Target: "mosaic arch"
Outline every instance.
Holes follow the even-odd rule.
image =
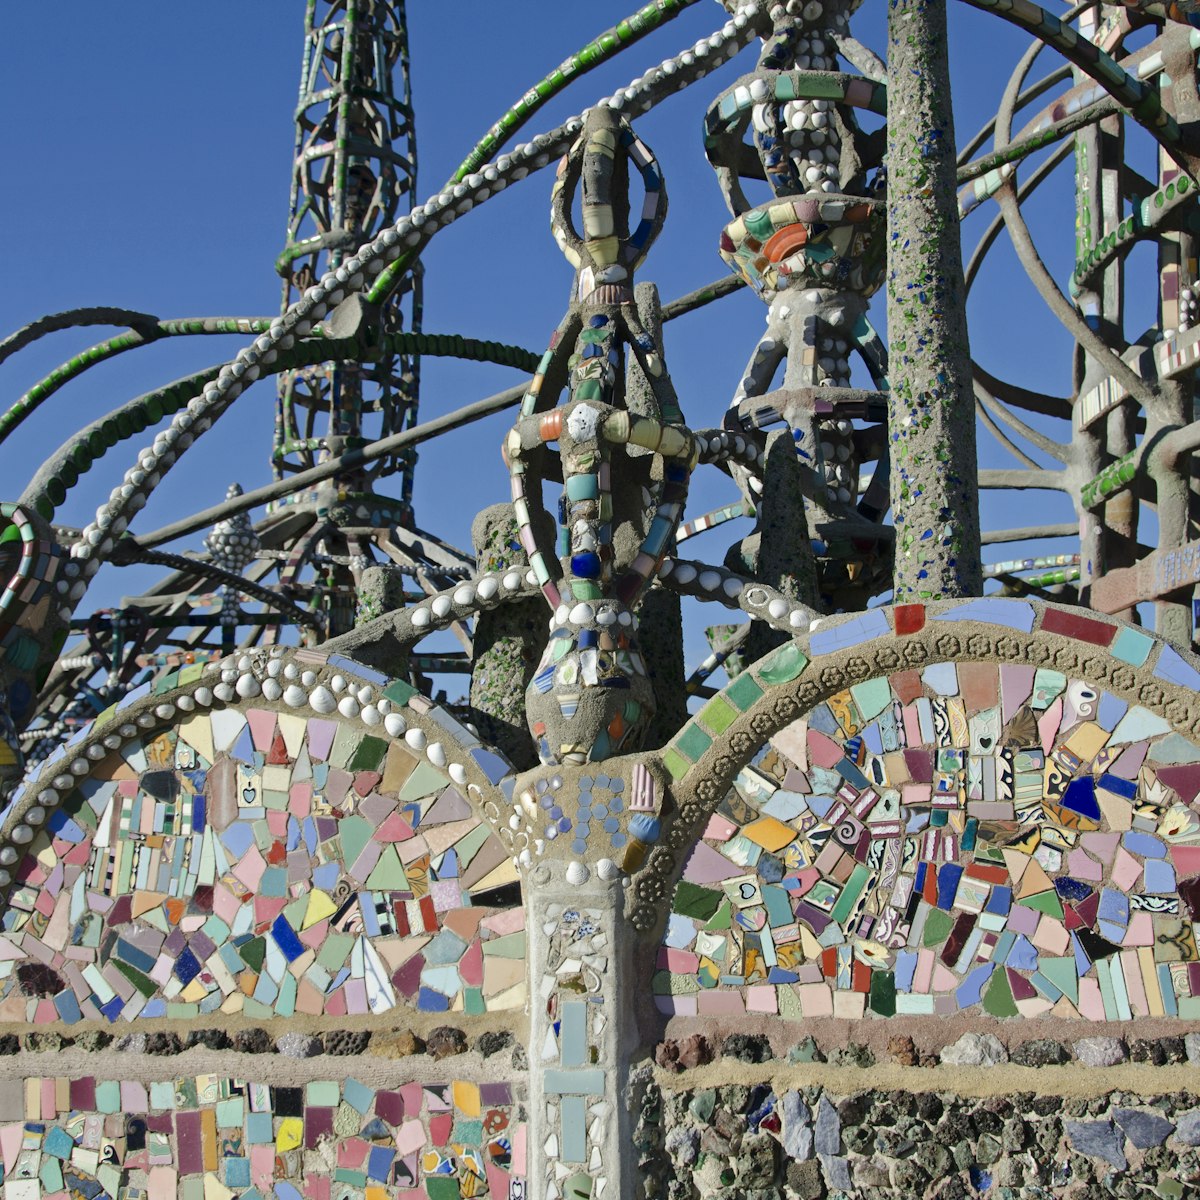
[[[132,693],[64,749],[13,802],[0,851],[0,877],[6,889],[0,923],[0,1021],[73,1026],[82,1021],[201,1020],[220,1014],[262,1021],[297,1016],[332,1018],[378,1016],[396,1010],[472,1014],[523,1009],[525,1001],[525,930],[513,847],[503,845],[476,813],[498,812],[509,765],[412,688],[343,657],[280,649],[211,667],[189,666],[159,683],[155,697]]]
[[[742,1014],[849,1018],[972,1013],[999,1018],[1053,1016],[1094,1021],[1200,1016],[1200,972],[1196,940],[1200,909],[1200,748],[1194,702],[1200,679],[1195,661],[1141,630],[1032,602],[988,599],[937,605],[906,605],[825,624],[756,664],[706,706],[664,753],[684,814],[654,877],[639,885],[646,899],[678,875],[652,983],[660,1011],[678,1017]]]

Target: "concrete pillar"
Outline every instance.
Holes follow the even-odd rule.
[[[531,1064],[526,1187],[531,1200],[623,1200],[634,1195],[633,1117],[624,1100],[630,1057],[636,1041],[635,1005],[646,1001],[631,973],[633,933],[624,920],[624,891],[620,879],[603,880],[597,873],[558,861],[540,864],[525,881],[531,1014],[529,1056]]]
[[[891,0],[888,11],[888,248],[887,319],[890,350],[889,441],[892,457],[891,496],[896,535],[894,591],[896,603],[982,593],[975,423],[955,187],[955,142],[948,67],[945,0]]]

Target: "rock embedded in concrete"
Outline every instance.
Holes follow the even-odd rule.
[[[1069,1143],[1078,1153],[1091,1157],[1100,1158],[1119,1170],[1125,1170],[1127,1163],[1123,1148],[1123,1136],[1114,1126],[1112,1120],[1085,1122],[1068,1121],[1064,1125]]]
[[[1010,1058],[1013,1063],[1024,1066],[1037,1067],[1062,1064],[1070,1061],[1070,1054],[1061,1042],[1051,1039],[1036,1039],[1019,1045],[1010,1051]]]
[[[1002,1043],[992,1034],[967,1033],[961,1036],[956,1042],[942,1050],[940,1060],[944,1065],[966,1067],[991,1066],[1008,1061],[1008,1055]]]
[[[1179,1117],[1175,1133],[1175,1140],[1180,1144],[1191,1147],[1200,1146],[1200,1109],[1193,1109]]]
[[[827,1095],[823,1094],[817,1108],[815,1127],[815,1148],[820,1156],[838,1155],[841,1149],[841,1119],[836,1108]]]
[[[1113,1113],[1114,1120],[1132,1144],[1141,1151],[1162,1144],[1175,1129],[1175,1125],[1160,1115],[1138,1109],[1114,1108]]]
[[[1125,1061],[1129,1056],[1124,1042],[1120,1038],[1098,1036],[1079,1039],[1073,1045],[1073,1051],[1076,1058],[1082,1065],[1089,1067],[1104,1067],[1113,1066]]]
[[[813,1153],[814,1139],[810,1110],[797,1091],[788,1091],[781,1097],[779,1108],[782,1120],[782,1135],[784,1151],[791,1160],[801,1161],[809,1159]]]
[[[321,1039],[316,1036],[293,1031],[284,1034],[276,1040],[276,1048],[278,1053],[286,1057],[297,1059],[307,1059],[322,1054],[324,1048]]]

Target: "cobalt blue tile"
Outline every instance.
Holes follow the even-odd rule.
[[[272,925],[271,933],[279,948],[290,963],[301,956],[305,950],[303,944],[282,915],[278,915]]]

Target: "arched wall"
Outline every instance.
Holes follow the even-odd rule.
[[[508,763],[412,688],[343,657],[278,649],[181,671],[108,711],[32,779],[9,807],[0,852],[6,890],[0,924],[0,1034],[17,1056],[0,1058],[0,1144],[8,1195],[177,1195],[224,1199],[249,1192],[325,1199],[350,1187],[410,1196],[507,1195],[524,1177],[524,1084],[511,1062],[524,1057],[526,988],[524,910],[513,856],[477,814],[507,806]]]

